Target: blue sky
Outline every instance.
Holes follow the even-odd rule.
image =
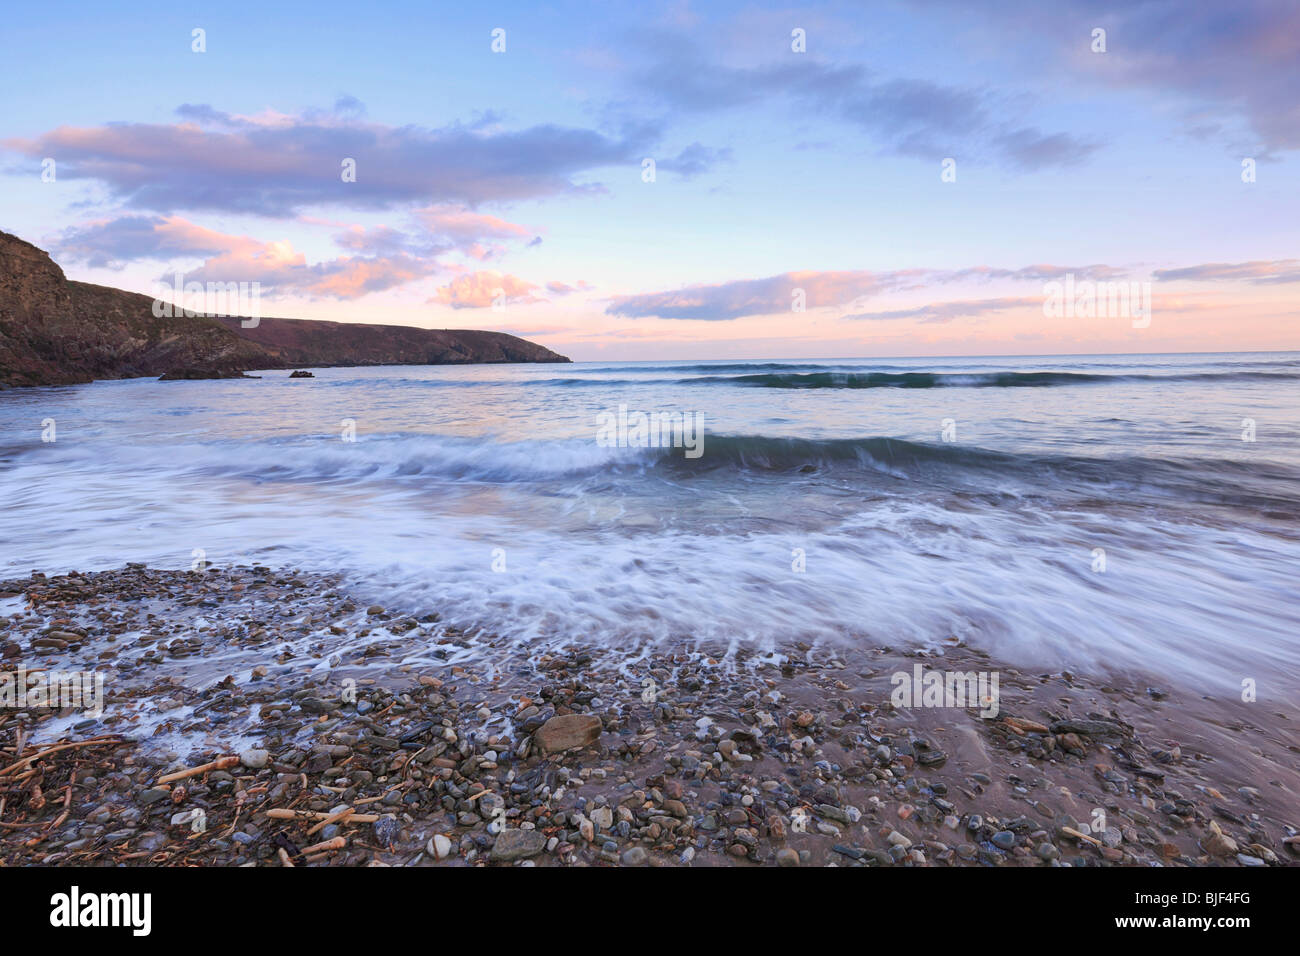
[[[178,270],[201,281],[260,281],[263,314],[515,331],[580,359],[1300,348],[1295,300],[1300,212],[1300,14],[1291,2],[918,2],[885,4],[497,4],[469,11],[452,4],[47,4],[6,12],[0,78],[11,92],[0,114],[0,227],[50,250],[71,277],[147,292]],[[1151,281],[1157,290],[1150,328],[1110,319],[1064,325],[1043,319],[1044,283],[1070,272],[1085,280]],[[357,182],[342,183],[338,170],[344,157],[357,160]],[[791,289],[807,293],[807,311],[790,311]],[[192,52],[192,29],[205,30],[206,52]],[[492,52],[493,29],[505,29],[505,53]],[[956,182],[940,179],[944,159],[955,159]],[[1095,28],[1106,29],[1106,52],[1092,51]],[[42,182],[43,159],[55,160],[56,181]],[[806,32],[806,53],[792,50],[793,29]],[[1241,181],[1245,158],[1256,160],[1255,182]],[[656,160],[655,181],[643,181],[643,159]]]

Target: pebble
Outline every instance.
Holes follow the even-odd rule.
[[[545,849],[546,837],[538,831],[513,828],[505,830],[498,836],[489,856],[492,861],[509,862],[538,855]]]
[[[268,764],[270,759],[270,755],[268,751],[264,749],[249,749],[242,752],[239,756],[241,764],[246,768],[254,770],[259,770],[265,768]]]

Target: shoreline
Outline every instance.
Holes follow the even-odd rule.
[[[341,577],[255,567],[174,572],[129,565],[121,570],[0,581],[0,673],[43,668],[104,674],[105,712],[96,720],[77,708],[0,708],[0,861],[6,864],[263,865],[495,864],[558,865],[1295,865],[1300,862],[1300,760],[1293,703],[1216,701],[1135,677],[1122,683],[1064,673],[1038,674],[1000,664],[976,649],[957,644],[939,655],[896,648],[782,647],[779,656],[668,647],[608,648],[578,642],[538,650],[445,626],[434,609],[365,607],[349,597]],[[894,707],[891,675],[927,670],[997,673],[998,716],[981,718],[977,707]],[[216,761],[206,773],[175,776]]]

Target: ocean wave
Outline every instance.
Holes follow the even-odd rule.
[[[985,373],[887,372],[829,372],[748,374],[729,376],[707,376],[680,380],[679,384],[726,384],[750,387],[791,389],[952,388],[995,388],[1040,387],[1113,383],[1241,382],[1293,381],[1300,378],[1300,373],[1243,371],[1169,374],[1110,374],[1046,371],[1038,372],[1002,372]]]
[[[789,481],[828,479],[878,492],[982,492],[1104,498],[1134,490],[1172,500],[1249,508],[1275,516],[1300,516],[1300,472],[1287,465],[1231,458],[1167,459],[1135,455],[1105,457],[1004,451],[955,443],[914,441],[882,436],[834,439],[809,439],[755,435],[717,435],[704,433],[699,457],[687,457],[682,447],[602,447],[592,439],[501,441],[421,434],[368,435],[353,443],[326,436],[171,445],[44,448],[40,457],[70,472],[125,477],[139,472],[183,484],[189,479],[234,479],[261,484],[363,486],[376,483],[418,488],[431,483],[537,486],[565,495],[578,494],[591,478],[611,483],[605,490],[634,495],[655,494],[661,486],[643,479],[653,476],[676,483],[707,479],[725,489],[737,478]],[[30,460],[20,452],[12,463]]]

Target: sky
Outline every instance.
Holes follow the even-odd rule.
[[[176,281],[258,283],[260,315],[514,332],[580,361],[1279,350],[1300,348],[1300,10],[1294,0],[1057,0],[928,0],[787,6],[740,3],[55,3],[9,5],[0,24],[0,227],[48,250],[71,278],[157,295]],[[1085,306],[1123,288],[1119,310]],[[1059,308],[1066,283],[1078,300]]]

